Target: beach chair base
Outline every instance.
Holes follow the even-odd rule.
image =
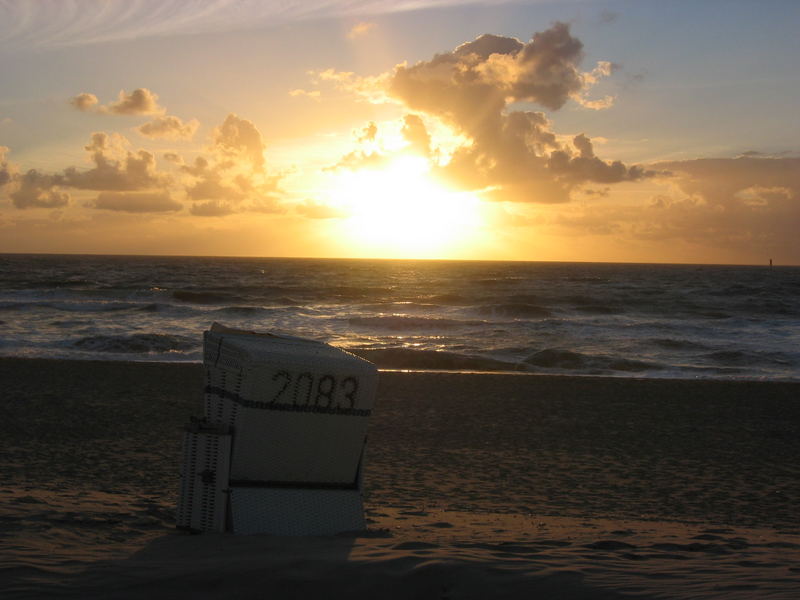
[[[228,426],[209,423],[197,418],[185,426],[183,450],[183,461],[179,499],[176,514],[176,523],[178,528],[199,532],[213,531],[220,532],[226,531],[229,471],[232,438]]]

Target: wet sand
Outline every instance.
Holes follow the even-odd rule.
[[[652,380],[517,375],[382,372],[377,408],[371,418],[365,483],[369,530],[353,536],[295,539],[264,536],[183,535],[173,528],[183,422],[202,411],[202,369],[200,365],[4,359],[0,359],[0,473],[0,596],[12,598],[228,598],[293,597],[402,598],[516,598],[524,596],[575,598],[661,597],[666,598],[794,598],[800,586],[800,383]]]

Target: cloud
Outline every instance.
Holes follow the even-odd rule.
[[[195,178],[195,183],[186,188],[187,197],[192,200],[226,200],[230,202],[237,202],[245,198],[248,185],[246,179],[233,177],[229,177],[225,168],[220,166],[212,167],[206,158],[198,157],[192,165],[182,167],[182,170]],[[243,182],[245,190],[240,186]]]
[[[12,177],[12,170],[11,166],[6,159],[6,154],[11,150],[5,146],[0,146],[0,187],[11,181]]]
[[[359,147],[345,155],[336,163],[323,169],[327,171],[333,171],[341,169],[357,170],[362,168],[377,169],[387,165],[391,159],[390,155],[382,151],[377,141],[378,133],[378,128],[375,122],[370,121],[366,126],[353,132],[353,136]]]
[[[289,91],[289,95],[293,97],[305,97],[311,99],[315,101],[319,101],[322,93],[318,90],[311,90],[311,91],[297,88]]]
[[[58,187],[62,182],[60,177],[41,173],[34,168],[25,173],[14,177],[17,189],[9,194],[14,206],[19,209],[38,208],[58,208],[66,206],[70,200],[70,196],[68,192],[62,190]]]
[[[60,173],[48,174],[33,170],[23,175],[5,159],[8,148],[0,146],[0,184],[17,208],[55,208],[64,206],[71,200],[67,188],[100,192],[94,200],[83,205],[89,208],[130,213],[156,213],[182,210],[182,204],[171,195],[181,189],[191,204],[190,213],[199,216],[222,216],[239,212],[284,213],[280,183],[286,173],[269,173],[265,168],[264,152],[265,146],[261,134],[251,121],[229,114],[220,126],[214,129],[205,152],[187,165],[181,156],[173,152],[165,153],[164,159],[176,166],[172,174],[157,170],[155,155],[147,150],[130,151],[130,142],[118,133],[94,132],[85,148],[93,165],[90,169],[69,166]],[[180,128],[195,129],[196,122],[184,123],[176,118],[167,116],[155,119],[142,127],[151,137],[181,135]]]
[[[159,37],[164,38],[178,35],[217,34],[266,26],[271,28],[311,20],[372,18],[376,15],[452,6],[504,4],[509,0],[349,0],[345,2],[334,2],[330,0],[305,0],[301,2],[281,2],[258,0],[206,0],[200,10],[196,4],[182,0],[128,0],[121,2],[74,0],[48,0],[38,3],[10,1],[4,4],[4,18],[0,25],[0,44],[14,47],[84,45]],[[41,4],[52,10],[43,10]]]
[[[65,188],[100,191],[96,201],[85,206],[101,209],[128,212],[157,212],[179,210],[181,205],[169,197],[166,187],[172,182],[167,175],[156,170],[154,155],[144,150],[130,152],[125,148],[130,144],[122,135],[97,132],[92,134],[90,143],[85,148],[95,166],[89,170],[80,170],[74,166],[66,168],[63,172],[48,174],[33,169],[21,175],[4,160],[4,152],[0,151],[0,180],[4,180],[10,189],[9,196],[16,208],[58,208],[68,205],[71,196]]]
[[[570,97],[583,90],[585,82],[578,65],[583,57],[583,43],[571,36],[567,23],[557,23],[549,29],[535,34],[530,42],[523,43],[514,38],[485,34],[470,42],[462,44],[451,52],[439,54],[429,61],[423,61],[411,66],[398,66],[390,80],[390,93],[413,109],[442,115],[462,125],[476,120],[475,127],[497,116],[509,102],[532,102],[552,110],[560,109]]]
[[[335,171],[341,169],[357,170],[362,169],[379,169],[389,164],[391,157],[383,154],[377,151],[369,152],[357,149],[350,152],[344,156],[336,163],[324,169],[326,171]]]
[[[214,132],[214,143],[216,150],[230,158],[249,162],[254,169],[261,169],[264,165],[264,158],[263,154],[265,147],[261,134],[251,121],[241,118],[231,112],[225,120]]]
[[[236,212],[230,203],[216,200],[198,203],[194,203],[191,208],[190,211],[192,215],[204,217],[220,217],[229,215]]]
[[[564,180],[580,183],[586,182],[603,183],[615,183],[623,181],[634,181],[646,176],[651,177],[655,175],[657,171],[646,171],[639,166],[627,167],[620,161],[606,162],[595,156],[591,140],[583,134],[573,137],[573,144],[578,151],[577,155],[572,155],[568,152],[563,150],[557,150],[551,153],[548,162],[549,170]]]
[[[264,150],[265,146],[261,133],[252,122],[231,113],[212,133],[207,155],[198,156],[192,164],[182,165],[179,169],[190,179],[185,185],[187,198],[193,201],[191,213],[198,216],[223,216],[244,211],[267,212],[282,212],[280,182],[284,174],[268,173],[265,168]]]
[[[284,214],[286,210],[281,201],[281,197],[277,194],[266,194],[254,199],[250,204],[245,207],[246,211],[270,214]]]
[[[137,130],[140,134],[151,139],[190,140],[194,135],[199,126],[199,122],[195,119],[184,123],[179,117],[167,115],[158,117],[153,120],[138,127]]]
[[[582,73],[583,85],[583,90],[573,95],[572,98],[582,106],[588,108],[595,110],[603,110],[611,107],[615,100],[615,96],[607,95],[602,98],[593,100],[588,97],[588,91],[603,78],[611,75],[620,68],[617,64],[607,61],[598,61],[596,67],[591,71]]]
[[[392,71],[375,77],[361,78],[354,74],[329,70],[316,73],[319,81],[332,83],[339,89],[362,95],[373,101],[383,96],[412,110],[417,115],[406,117],[403,135],[416,152],[438,158],[420,116],[433,117],[467,140],[451,153],[449,160],[437,164],[433,174],[443,177],[456,187],[481,192],[488,199],[519,202],[555,203],[568,201],[575,190],[588,183],[609,184],[635,180],[654,175],[638,167],[630,167],[619,161],[606,161],[595,155],[590,138],[583,134],[573,136],[571,145],[553,133],[551,121],[543,111],[513,109],[520,103],[535,104],[554,112],[571,100],[584,107],[596,109],[611,106],[614,98],[590,99],[587,93],[599,80],[612,74],[619,67],[608,61],[601,61],[589,72],[582,71],[580,65],[584,55],[583,43],[572,35],[566,23],[556,23],[548,29],[537,33],[526,44],[515,38],[484,34],[453,49],[412,65],[400,64]],[[371,154],[357,151],[346,156],[340,163],[355,167],[359,158],[376,160]]]
[[[98,98],[93,94],[84,92],[70,99],[70,104],[77,109],[86,112],[95,112],[103,114],[126,115],[159,115],[164,113],[165,109],[158,104],[158,95],[146,88],[139,88],[134,90],[129,94],[123,90],[119,92],[117,101],[104,105],[99,104]]]
[[[376,138],[378,131],[377,126],[374,121],[370,121],[356,137],[359,142],[374,142]]]
[[[127,95],[124,90],[120,90],[117,102],[111,103],[102,108],[103,112],[120,115],[152,115],[165,113],[165,109],[159,106],[157,101],[158,96],[146,88],[139,88]]]
[[[255,212],[277,214],[286,212],[283,207],[278,196],[269,195],[265,195],[254,199],[247,205],[239,205],[235,202],[223,199],[209,200],[202,202],[197,202],[193,203],[190,212],[197,217],[226,217],[233,214],[244,212]]]
[[[403,137],[409,144],[409,151],[426,157],[430,155],[431,149],[431,137],[421,117],[413,114],[404,115],[401,133]]]
[[[0,188],[11,200],[14,207],[19,209],[40,208],[60,208],[69,204],[70,196],[68,192],[63,190],[64,180],[60,175],[47,174],[34,169],[29,170],[25,173],[20,173],[18,167],[7,160],[6,156],[10,149],[5,146],[0,146]]]
[[[668,243],[683,242],[703,247],[735,251],[738,260],[761,261],[765,256],[782,256],[784,261],[793,262],[800,260],[800,238],[797,234],[797,225],[800,221],[800,158],[765,158],[741,157],[733,159],[699,159],[660,162],[647,166],[661,175],[656,180],[666,186],[666,191],[653,196],[649,203],[638,205],[614,205],[613,196],[600,203],[588,203],[580,213],[561,214],[557,224],[582,233],[601,233],[601,223],[606,223],[606,232],[636,240]]]
[[[112,135],[102,132],[92,133],[91,142],[85,148],[89,153],[95,167],[86,171],[80,171],[75,167],[70,167],[65,170],[63,176],[64,184],[73,188],[103,191],[131,191],[162,187],[165,183],[165,176],[156,172],[154,155],[144,150],[133,153],[124,149],[130,143],[123,137],[117,134]]]
[[[324,219],[343,218],[348,216],[348,213],[336,207],[306,199],[304,203],[295,206],[295,211],[307,218],[316,219]]]
[[[171,212],[181,210],[182,204],[171,198],[167,192],[149,192],[101,192],[93,203],[88,206],[92,208],[113,211],[117,211],[133,213],[150,213]]]
[[[347,38],[352,40],[357,38],[362,37],[367,34],[377,26],[374,22],[359,22],[352,27],[347,34]]]
[[[784,188],[790,190],[794,196],[800,195],[800,158],[763,158],[749,156],[732,159],[722,158],[659,162],[651,166],[656,169],[673,173],[672,180],[679,189],[690,196],[699,195],[709,204],[729,209],[741,204],[742,200],[737,194],[743,190],[756,186],[760,188]]]
[[[99,102],[98,98],[94,94],[88,93],[82,93],[70,99],[69,103],[78,110],[87,112],[94,109]]]
[[[387,83],[391,77],[390,72],[374,76],[359,76],[353,72],[339,71],[331,68],[326,70],[308,71],[314,84],[331,84],[335,89],[352,94],[361,99],[370,103],[378,104],[390,101],[387,91]]]
[[[162,155],[164,159],[172,163],[179,165],[183,165],[184,161],[182,156],[174,152],[166,152]]]
[[[95,166],[83,172],[76,167],[68,167],[62,173],[46,174],[33,170],[18,178],[18,189],[10,194],[16,208],[29,208],[34,207],[51,208],[65,206],[69,200],[69,194],[59,188],[70,188],[99,191],[97,198],[86,206],[97,209],[135,213],[163,212],[180,210],[182,205],[171,198],[165,188],[171,181],[165,174],[157,172],[154,155],[144,150],[130,152],[125,148],[130,144],[122,135],[97,132],[92,135],[90,144],[85,147]]]

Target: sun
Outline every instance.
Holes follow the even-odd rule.
[[[332,204],[350,216],[342,221],[342,233],[362,250],[374,256],[384,256],[412,258],[444,258],[452,254],[457,248],[468,244],[480,226],[479,200],[474,194],[454,191],[430,176],[430,162],[421,156],[401,156],[393,159],[386,167],[379,169],[365,169],[340,174],[330,195]]]

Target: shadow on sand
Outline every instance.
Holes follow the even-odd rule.
[[[370,551],[370,542],[393,536],[388,531],[370,531],[358,534],[327,537],[292,538],[267,536],[199,535],[169,534],[155,539],[127,559],[97,563],[59,585],[57,590],[39,590],[60,598],[121,599],[288,598],[406,599],[419,598],[446,599],[521,598],[526,597],[607,600],[629,597],[610,591],[590,587],[579,572],[573,571],[531,573],[526,570],[502,568],[498,563],[426,557],[413,552],[393,551],[388,552]],[[352,557],[355,546],[360,546],[359,558]]]

